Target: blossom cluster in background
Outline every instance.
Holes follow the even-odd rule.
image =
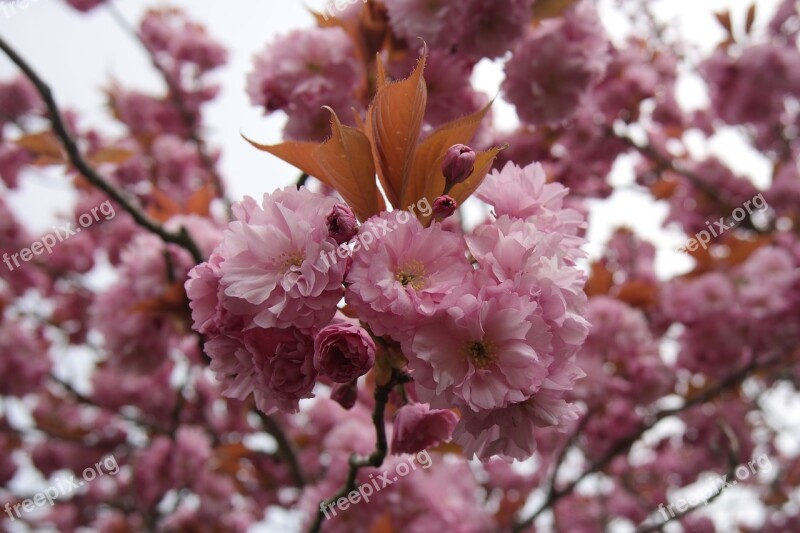
[[[753,528],[770,533],[800,530],[797,431],[780,406],[797,402],[800,333],[800,2],[780,0],[774,10],[744,5],[712,15],[694,6],[723,36],[717,48],[705,54],[657,14],[660,0],[595,3],[588,0],[369,0],[341,2],[266,43],[239,77],[256,114],[284,116],[283,143],[241,140],[298,168],[281,181],[298,183],[254,197],[231,198],[219,166],[220,150],[205,141],[207,105],[221,93],[217,76],[232,53],[186,11],[161,5],[127,29],[164,83],[160,91],[144,91],[111,80],[104,88],[111,128],[95,127],[69,105],[62,107],[63,130],[51,128],[49,104],[24,74],[0,82],[0,257],[53,237],[23,225],[8,200],[45,167],[72,188],[76,202],[59,215],[58,227],[82,228],[19,268],[0,270],[0,507],[13,509],[35,491],[20,490],[32,472],[45,485],[113,456],[119,471],[13,520],[34,530],[125,532],[152,531],[245,531],[289,516],[297,530],[340,533],[655,530],[666,526],[698,532]],[[594,221],[589,212],[625,187],[664,207],[666,228],[703,242],[686,249],[687,271],[668,278],[656,274],[656,247],[632,224],[617,229],[591,259],[584,250]],[[658,508],[706,477],[735,479],[738,485],[673,515]],[[711,148],[721,135],[734,136],[764,163],[768,179],[757,180]],[[472,82],[479,62],[493,62],[503,74],[499,95],[482,93]],[[708,92],[704,103],[687,110],[677,96],[687,73]],[[520,123],[508,131],[492,115],[495,96],[510,104]],[[66,1],[80,13],[114,9],[108,1]],[[713,514],[730,493],[745,517]],[[770,468],[739,478],[736,465],[752,465],[767,457]],[[626,21],[629,31],[617,35],[604,25],[607,13]],[[105,218],[84,226],[80,218],[103,204]],[[608,177],[629,169],[629,185]],[[77,149],[64,150],[65,134]]]

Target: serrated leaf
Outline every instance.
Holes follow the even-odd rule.
[[[63,164],[67,162],[62,146],[57,137],[49,131],[25,135],[15,141],[17,145],[31,152],[36,158],[33,163],[36,166],[45,166],[55,164]]]
[[[335,113],[331,110],[331,137],[321,145],[316,148],[313,155],[318,164],[324,169],[325,181],[337,191],[353,210],[359,220],[363,221],[386,208],[377,186],[375,179],[375,169],[369,139],[358,129],[342,125]]]
[[[407,79],[381,86],[368,110],[365,124],[379,178],[390,204],[397,208],[402,208],[403,189],[408,178],[421,129],[427,101],[427,89],[422,75],[427,57],[423,54],[411,75]]]
[[[533,10],[533,17],[537,20],[552,18],[560,16],[570,8],[578,0],[538,0],[534,3]]]
[[[187,202],[186,211],[187,214],[195,214],[204,217],[209,217],[211,202],[216,198],[216,187],[212,184],[206,184],[191,195]]]
[[[733,38],[733,33],[731,17],[730,11],[723,11],[721,12],[715,12],[714,15],[716,19],[721,26],[726,32],[730,38]]]
[[[746,18],[745,29],[745,33],[749,35],[750,34],[754,24],[756,15],[756,3],[752,3],[747,12]]]
[[[307,142],[289,141],[274,145],[265,145],[252,140],[242,134],[241,136],[249,143],[256,148],[269,153],[298,168],[304,172],[324,182],[324,172],[313,156],[314,152],[318,147],[319,143]]]
[[[90,159],[90,161],[93,165],[97,165],[106,163],[117,164],[123,164],[136,154],[132,151],[120,148],[107,147],[97,150]]]

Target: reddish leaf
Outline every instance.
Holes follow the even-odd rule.
[[[536,20],[540,20],[548,18],[552,18],[560,16],[570,8],[578,0],[537,0],[533,7],[533,15]]]
[[[714,15],[718,22],[726,32],[728,36],[732,39],[733,35],[732,25],[730,11],[725,11],[721,12],[715,12]]]
[[[16,144],[32,152],[36,157],[33,164],[37,166],[44,166],[56,164],[63,164],[67,162],[61,144],[53,133],[48,131],[23,136],[16,140]]]
[[[354,128],[342,125],[335,113],[331,109],[331,137],[314,151],[314,158],[324,170],[325,181],[338,191],[342,197],[352,208],[357,217],[362,221],[386,208],[376,184],[374,166],[369,139],[360,131]]]
[[[91,156],[90,161],[91,165],[97,165],[105,163],[118,164],[122,164],[135,155],[132,151],[119,148],[108,147],[106,148],[102,148],[98,150]]]
[[[216,189],[214,185],[210,184],[207,184],[194,192],[187,202],[186,211],[187,214],[195,214],[204,217],[208,217],[210,213],[210,208],[211,202],[216,198]]]
[[[385,512],[376,519],[372,521],[370,526],[369,533],[394,533],[394,529],[392,525],[391,516],[389,512]]]
[[[605,262],[601,261],[594,261],[591,266],[591,273],[588,281],[586,284],[584,291],[590,297],[601,295],[607,295],[613,285],[613,274],[606,267]]]
[[[422,74],[426,61],[424,54],[419,60],[414,71],[407,79],[380,87],[367,113],[366,132],[371,144],[373,156],[380,180],[389,202],[396,208],[402,208],[403,189],[410,172],[426,106],[427,90]],[[382,78],[382,68],[378,68],[378,79]]]
[[[274,145],[266,145],[258,143],[248,138],[242,134],[242,137],[249,143],[259,150],[267,152],[298,168],[304,172],[324,182],[325,182],[324,172],[312,155],[318,147],[319,143],[289,141]],[[325,184],[332,186],[329,182]]]
[[[620,289],[616,298],[634,307],[647,308],[656,304],[658,300],[658,288],[651,284],[641,281],[632,281],[623,285]]]
[[[147,209],[149,215],[157,221],[160,222],[164,222],[173,216],[184,213],[179,204],[170,197],[157,189],[152,190],[152,198],[153,202]]]
[[[754,24],[756,15],[756,5],[754,2],[747,11],[745,29],[745,33],[749,35],[750,34]]]

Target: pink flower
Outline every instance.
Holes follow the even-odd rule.
[[[476,456],[482,460],[487,460],[495,456],[508,460],[516,459],[521,461],[529,458],[536,449],[536,428],[553,426],[560,431],[565,430],[567,424],[578,418],[578,408],[564,399],[565,393],[573,387],[575,380],[586,375],[570,361],[554,367],[538,392],[525,401],[511,404],[505,407],[497,409],[475,411],[464,409],[460,420],[454,431],[453,440],[464,448],[464,453],[467,457]]]
[[[110,361],[115,367],[142,373],[150,372],[168,360],[170,351],[177,346],[187,333],[184,322],[189,318],[167,305],[170,292],[176,280],[184,279],[193,263],[192,259],[185,250],[174,245],[165,245],[156,235],[141,233],[136,236],[122,252],[119,270],[120,277],[119,281],[97,297],[91,310],[91,323],[103,336],[105,345],[112,356]]]
[[[501,218],[504,214],[513,218],[530,219],[540,231],[556,231],[569,234],[576,234],[584,225],[583,217],[577,211],[564,207],[564,201],[570,191],[558,182],[548,183],[543,166],[538,163],[532,163],[522,168],[511,162],[507,162],[501,171],[496,169],[489,174],[476,192],[478,198],[491,205],[496,216]]]
[[[205,344],[205,350],[211,360],[210,368],[215,374],[217,379],[221,384],[221,391],[224,396],[244,401],[255,389],[256,370],[253,361],[253,355],[246,346],[240,334],[214,334]]]
[[[779,120],[780,116],[784,109],[784,99],[789,95],[797,96],[800,92],[800,54],[795,46],[789,47],[774,44],[745,47],[740,57],[733,59],[722,49],[718,50],[701,65],[701,73],[705,75],[709,85],[712,108],[719,117],[729,124],[762,123]],[[761,88],[750,82],[754,79],[769,79],[770,83]]]
[[[546,377],[552,357],[548,355],[550,335],[542,318],[536,315],[537,306],[531,299],[511,292],[511,285],[495,286],[488,278],[473,276],[453,290],[442,302],[440,311],[433,317],[422,322],[410,343],[406,343],[404,351],[409,358],[409,365],[420,398],[436,407],[449,407],[453,405],[465,405],[474,410],[494,409],[525,400],[538,390]]]
[[[466,259],[464,242],[460,236],[444,231],[438,222],[424,229],[419,221],[406,211],[396,211],[371,217],[362,227],[360,241],[364,243],[355,253],[347,277],[346,301],[353,307],[376,335],[387,335],[397,340],[402,340],[410,335],[421,317],[432,315],[446,294],[456,287],[472,269]],[[367,244],[367,235],[375,239],[373,244]]]
[[[392,454],[416,453],[449,441],[458,418],[452,411],[446,409],[442,410],[431,410],[429,404],[413,403],[401,407],[395,415],[393,436],[391,446]]]
[[[314,365],[319,373],[326,376],[336,383],[347,383],[365,374],[374,365],[376,348],[374,341],[364,329],[356,325],[345,323],[332,324],[322,329],[317,335],[314,341]]]
[[[446,48],[456,41],[462,30],[461,26],[464,15],[460,0],[446,0],[435,2],[428,0],[385,0],[392,29],[399,36],[411,43],[420,38],[433,48]]]
[[[584,241],[576,237],[565,236],[557,232],[543,233],[533,224],[527,221],[503,216],[490,225],[479,226],[472,235],[467,236],[468,247],[483,271],[499,283],[510,283],[514,291],[530,297],[539,307],[538,313],[544,320],[555,344],[551,351],[559,357],[571,356],[584,341],[588,332],[588,324],[582,316],[587,301],[583,288],[586,277],[582,271],[575,267],[575,260],[584,255],[578,246]]]
[[[526,27],[530,24],[531,10],[534,0],[466,0],[462,9],[464,17],[461,38],[457,46],[460,52],[477,59],[485,57],[492,59],[502,56],[509,50],[515,41],[523,35]]]
[[[507,100],[516,106],[517,112],[523,121],[533,124],[538,124],[561,121],[570,117],[579,105],[587,92],[603,75],[607,61],[607,42],[595,10],[589,2],[582,2],[570,9],[563,18],[544,20],[518,43],[505,67],[506,77],[501,87]]]
[[[99,6],[105,2],[105,0],[66,0],[68,4],[77,10],[83,12],[87,12]]]
[[[7,396],[17,396],[21,397],[39,391],[52,366],[48,353],[49,347],[41,330],[32,328],[18,320],[7,319],[0,322],[0,353],[3,363],[0,367],[0,394]]]
[[[14,121],[25,115],[36,111],[42,105],[41,100],[33,84],[26,78],[20,75],[8,82],[0,82],[0,126],[7,121]]]
[[[244,332],[244,345],[252,356],[253,365],[255,369],[254,392],[257,407],[263,412],[268,414],[278,411],[295,414],[298,410],[300,399],[313,397],[312,391],[318,374],[314,367],[314,356],[313,339],[295,328],[281,329],[266,329],[256,328]]]
[[[217,332],[220,326],[219,321],[220,308],[219,303],[220,299],[219,274],[219,268],[222,258],[219,254],[213,254],[209,261],[196,266],[190,271],[185,287],[189,300],[189,305],[192,311],[193,329],[200,333],[207,334]]]
[[[247,78],[247,90],[253,104],[263,106],[268,112],[293,106],[316,112],[320,107],[344,100],[351,100],[363,76],[363,68],[357,59],[353,43],[343,29],[335,26],[294,31],[277,39],[255,58],[254,70]]]
[[[332,319],[342,294],[342,284],[346,262],[329,262],[326,255],[336,250],[336,243],[328,234],[326,217],[337,200],[313,193],[304,188],[298,191],[292,185],[271,195],[265,195],[261,207],[251,197],[232,208],[237,219],[230,224],[218,252],[224,259],[219,268],[225,296],[223,304],[229,311],[260,327],[296,327],[306,330],[322,327]]]

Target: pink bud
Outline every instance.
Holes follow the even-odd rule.
[[[452,215],[457,209],[458,205],[456,200],[447,195],[442,195],[434,200],[432,210],[434,218],[439,219],[443,219]]]
[[[337,402],[345,409],[351,409],[356,403],[358,395],[357,384],[357,380],[353,380],[344,384],[337,383],[333,387],[331,393],[331,399]]]
[[[450,147],[447,152],[442,163],[442,170],[443,174],[446,179],[446,192],[455,185],[464,181],[472,174],[476,158],[476,154],[470,147],[461,144],[457,144]]]
[[[327,227],[330,235],[338,244],[346,243],[358,233],[358,226],[356,218],[350,207],[344,204],[335,204],[326,218]]]
[[[314,365],[318,372],[337,383],[346,383],[355,379],[369,371],[375,363],[376,346],[369,334],[362,328],[356,325],[347,323],[330,324],[317,334],[314,343]]]
[[[428,448],[437,446],[442,443],[447,442],[451,439],[452,433],[458,421],[457,417],[451,410],[430,410],[429,404],[415,403],[405,405],[397,411],[394,421],[394,428],[391,448],[393,454],[410,453],[416,453]]]

